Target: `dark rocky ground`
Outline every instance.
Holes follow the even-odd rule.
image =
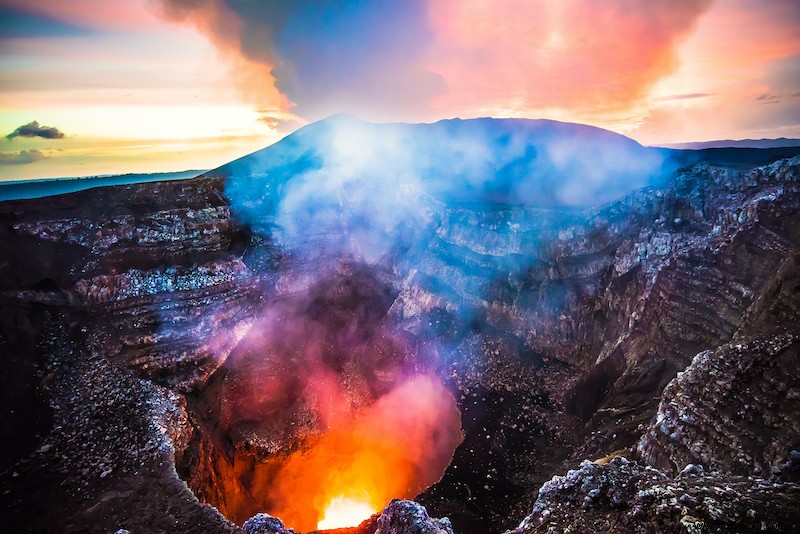
[[[798,337],[800,333],[800,161],[794,157],[754,168],[697,164],[680,172],[664,188],[643,190],[596,210],[545,210],[515,206],[434,205],[426,237],[396,265],[360,265],[341,258],[338,276],[353,280],[359,291],[323,295],[325,317],[357,308],[375,331],[403,332],[403,340],[426,357],[412,364],[434,369],[451,388],[461,411],[464,439],[442,480],[417,498],[435,518],[447,516],[459,533],[516,532],[793,532],[800,528]],[[221,178],[102,188],[55,198],[0,203],[0,323],[2,450],[0,461],[0,523],[11,532],[239,532],[240,528],[195,496],[217,504],[227,497],[215,493],[215,459],[236,456],[253,460],[297,445],[316,423],[277,436],[222,420],[208,404],[232,371],[225,365],[260,316],[305,283],[302,269],[274,244],[231,214]],[[359,530],[379,533],[450,532],[448,522],[430,520],[417,506],[400,502]],[[245,532],[282,532],[263,516],[245,524]],[[287,420],[302,421],[300,409],[281,413]]]

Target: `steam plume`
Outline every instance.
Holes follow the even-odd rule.
[[[323,268],[316,272],[316,283],[300,292],[289,291],[268,308],[225,365],[224,377],[208,389],[217,392],[215,420],[233,440],[255,443],[273,453],[258,464],[237,449],[232,464],[219,457],[211,472],[223,474],[214,480],[214,487],[224,495],[216,505],[229,517],[240,522],[260,511],[268,511],[298,530],[313,531],[331,505],[343,500],[354,502],[375,514],[394,497],[411,498],[441,477],[461,439],[460,416],[454,398],[433,371],[433,361],[386,317],[396,293],[367,268],[354,264],[340,266],[333,272]]]
[[[607,202],[640,187],[658,184],[669,165],[658,153],[619,135],[596,128],[550,121],[498,120],[443,121],[433,124],[369,124],[347,116],[338,116],[307,126],[273,146],[211,172],[226,178],[225,192],[237,217],[283,254],[278,272],[270,272],[265,313],[225,363],[225,369],[208,389],[218,395],[215,419],[229,441],[252,444],[271,453],[259,463],[237,448],[231,464],[220,458],[210,471],[231,474],[214,481],[214,485],[230,484],[219,507],[231,518],[241,521],[262,510],[277,515],[295,529],[314,530],[332,504],[347,502],[378,512],[392,497],[411,497],[440,478],[461,438],[459,414],[453,397],[439,378],[450,342],[425,328],[408,332],[395,308],[407,279],[446,246],[461,247],[472,260],[455,267],[444,262],[430,270],[443,283],[436,288],[439,298],[451,298],[443,288],[522,268],[532,256],[521,247],[534,247],[521,224],[495,216],[491,223],[498,242],[484,242],[467,220],[460,230],[442,223],[442,218],[517,209],[559,214]],[[456,306],[466,314],[474,312],[469,306]]]
[[[283,247],[303,257],[324,254],[336,257],[342,253],[373,262],[385,254],[415,245],[420,236],[415,234],[430,221],[432,207],[435,203],[548,207],[586,207],[600,205],[642,187],[658,184],[670,167],[659,153],[642,147],[628,138],[592,127],[549,121],[501,120],[441,121],[432,125],[368,124],[347,116],[337,116],[302,129],[275,146],[223,167],[219,172],[230,176],[225,187],[238,215],[278,241]]]

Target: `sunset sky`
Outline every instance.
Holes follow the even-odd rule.
[[[306,123],[343,111],[373,121],[431,122],[442,118],[479,116],[545,118],[592,124],[625,134],[645,144],[722,139],[800,137],[800,0],[444,0],[310,1],[261,2],[249,0],[0,0],[0,180],[28,178],[211,168],[268,145]]]

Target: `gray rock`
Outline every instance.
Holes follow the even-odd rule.
[[[245,522],[242,527],[244,534],[294,534],[294,530],[286,528],[281,520],[266,513],[259,513]]]
[[[382,512],[377,520],[377,528],[373,534],[453,534],[453,528],[448,518],[438,519],[430,518],[425,507],[415,502],[406,500],[393,500]]]

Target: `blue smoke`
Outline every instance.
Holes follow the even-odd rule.
[[[214,173],[227,176],[226,191],[236,215],[273,240],[285,250],[302,257],[347,256],[373,263],[390,254],[419,253],[436,234],[453,242],[453,231],[462,230],[455,240],[466,244],[492,270],[515,255],[524,255],[536,238],[529,230],[545,224],[556,227],[571,210],[601,206],[640,188],[661,185],[674,166],[658,151],[645,148],[629,138],[593,127],[542,120],[497,119],[447,120],[431,124],[369,124],[348,116],[335,116],[308,126],[272,146],[220,168]],[[492,213],[495,220],[458,221],[458,213]],[[471,232],[469,224],[491,226]]]

